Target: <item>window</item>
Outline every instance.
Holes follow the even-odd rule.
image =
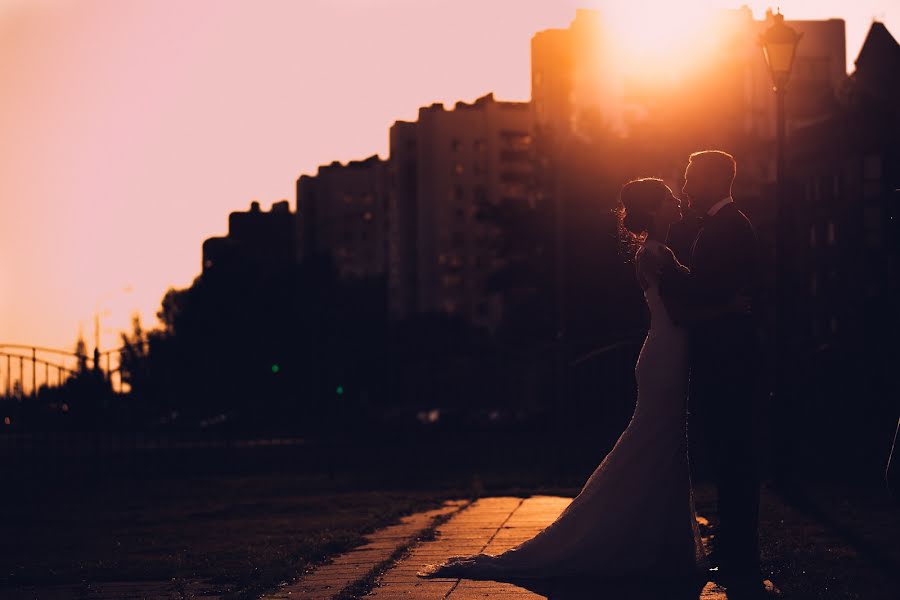
[[[512,130],[501,130],[500,135],[501,139],[508,149],[517,150],[527,150],[531,145],[532,139],[530,134],[526,131]]]
[[[457,161],[454,165],[453,169],[453,173],[456,175],[462,175],[464,172],[464,167],[462,163]]]
[[[528,190],[526,185],[517,183],[504,183],[501,187],[501,192],[504,198],[517,199],[526,198]]]
[[[479,139],[474,140],[473,145],[474,149],[478,152],[482,152],[486,151],[487,147],[487,142],[483,139],[479,138]]]
[[[810,228],[810,247],[815,249],[817,241],[816,230],[816,226],[814,223]]]
[[[882,243],[882,212],[880,207],[876,205],[870,205],[863,208],[863,222],[865,233],[866,242],[869,247],[879,247]]]
[[[500,173],[500,180],[507,183],[527,183],[531,181],[531,176],[528,172],[515,171],[505,171]]]
[[[353,197],[350,193],[345,193],[343,196],[343,201],[345,205],[349,205],[353,203]]]
[[[462,276],[455,274],[448,274],[442,276],[442,284],[444,288],[452,288],[459,287],[462,282]]]
[[[528,162],[530,158],[530,153],[526,150],[503,150],[500,157],[501,161],[510,162]]]
[[[461,150],[462,145],[459,139],[453,138],[451,141],[450,145],[453,152],[457,152]]]
[[[829,245],[836,245],[836,237],[835,226],[833,221],[829,220],[827,227],[827,240]]]
[[[869,155],[864,158],[863,169],[863,177],[867,180],[876,180],[881,178],[881,157],[878,155]]]
[[[833,178],[830,176],[824,175],[818,178],[819,180],[820,199],[826,202],[830,202],[834,199],[833,190],[834,192]]]
[[[362,220],[365,222],[369,223],[370,222],[374,219],[374,214],[370,211],[365,211],[362,216]]]
[[[474,202],[476,206],[483,204],[487,202],[487,194],[485,186],[481,185],[477,185],[474,189]]]
[[[454,199],[458,201],[464,200],[465,196],[465,188],[461,185],[454,185]]]

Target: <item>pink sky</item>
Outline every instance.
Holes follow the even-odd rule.
[[[414,119],[419,106],[441,101],[471,100],[492,90],[500,99],[529,99],[529,39],[539,29],[568,26],[577,5],[605,9],[613,25],[638,26],[650,3],[503,0],[0,0],[0,203],[0,343],[24,343],[71,349],[81,326],[92,345],[93,314],[103,312],[103,347],[111,347],[135,310],[152,326],[159,303],[168,286],[187,286],[199,272],[202,239],[227,230],[227,214],[260,199],[264,208],[285,197],[294,205],[294,180],[324,163],[387,153],[388,128],[396,119]],[[849,69],[873,16],[900,33],[900,10],[889,0],[780,2],[787,18],[843,17],[847,22]],[[768,4],[749,2],[758,18]],[[712,2],[692,5],[735,6],[740,3]]]

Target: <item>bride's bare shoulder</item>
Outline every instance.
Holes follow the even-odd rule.
[[[644,245],[637,250],[635,257],[635,270],[638,283],[643,290],[647,290],[653,281],[657,280],[661,265],[660,258],[653,248]]]

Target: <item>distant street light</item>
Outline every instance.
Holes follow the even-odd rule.
[[[785,311],[790,298],[787,289],[789,262],[786,250],[790,232],[786,203],[785,110],[786,87],[790,77],[798,44],[803,34],[797,32],[785,24],[783,15],[779,12],[772,16],[773,24],[758,38],[772,79],[776,100],[776,177],[775,220],[776,253],[775,268],[776,272],[775,291],[776,304],[775,311],[775,390],[777,403],[786,409],[788,400],[787,384],[788,372],[786,362],[788,355]]]

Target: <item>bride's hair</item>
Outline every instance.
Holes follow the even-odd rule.
[[[634,179],[625,184],[620,192],[618,205],[616,212],[619,222],[620,235],[623,239],[632,243],[642,239],[653,223],[653,214],[659,207],[668,192],[668,188],[661,178],[647,178]]]

